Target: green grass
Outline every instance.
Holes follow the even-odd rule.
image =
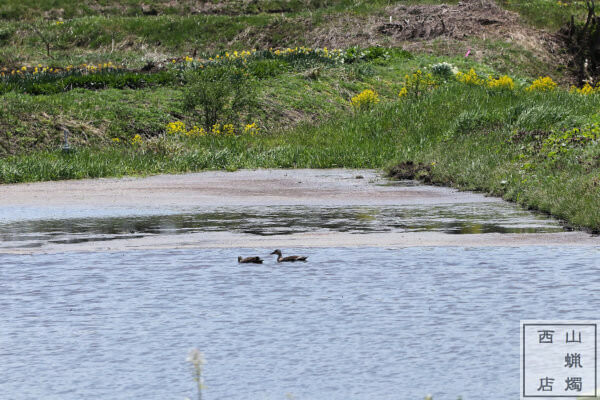
[[[599,97],[572,95],[563,90],[548,94],[526,93],[522,88],[537,76],[550,75],[558,82],[569,82],[566,70],[546,56],[517,43],[493,39],[466,38],[462,40],[441,38],[418,44],[424,52],[411,54],[396,48],[388,49],[389,56],[346,63],[266,57],[249,60],[244,68],[259,87],[254,97],[258,106],[244,118],[258,123],[262,133],[256,136],[187,138],[164,135],[167,123],[182,120],[187,126],[200,125],[199,116],[184,109],[185,75],[161,62],[197,52],[197,57],[209,57],[225,51],[302,45],[315,46],[340,17],[348,25],[367,18],[386,18],[384,6],[421,3],[440,4],[440,0],[380,0],[369,2],[354,0],[277,0],[212,2],[213,13],[190,14],[192,2],[147,1],[158,15],[144,16],[139,2],[42,0],[5,0],[0,6],[0,67],[15,68],[40,64],[58,67],[111,61],[127,70],[101,74],[72,73],[56,76],[3,79],[0,89],[0,183],[197,171],[206,169],[273,168],[387,168],[408,160],[422,166],[420,177],[442,184],[487,192],[563,218],[572,225],[600,231],[600,151],[595,143],[569,142],[565,151],[552,155],[541,146],[550,135],[598,121]],[[512,92],[498,92],[451,82],[419,98],[398,99],[404,75],[445,60],[465,71],[474,66],[481,75],[511,74],[520,88]],[[520,12],[527,24],[555,31],[573,13],[582,17],[582,2],[565,1],[566,7],[549,0],[499,0],[504,7]],[[377,91],[382,101],[370,112],[353,112],[349,100],[366,88]],[[64,154],[60,151],[64,128],[68,128],[75,153]],[[52,44],[50,57],[46,49],[34,26]],[[161,72],[136,70],[153,61]],[[464,59],[464,50],[470,46],[480,56]],[[142,145],[130,144],[135,135],[141,136]],[[61,17],[66,23],[54,24]]]
[[[0,182],[12,182],[196,171],[205,169],[274,168],[384,168],[408,160],[431,166],[431,181],[467,189],[484,191],[554,215],[567,221],[573,226],[600,230],[600,149],[594,144],[574,147],[553,157],[522,141],[512,139],[517,132],[540,132],[541,136],[600,120],[594,112],[600,105],[600,97],[573,95],[561,90],[551,93],[527,93],[521,89],[499,92],[457,83],[448,83],[421,97],[396,100],[393,89],[383,97],[383,101],[371,112],[353,113],[342,99],[321,115],[328,117],[316,123],[301,122],[292,129],[275,129],[257,136],[178,138],[149,135],[139,147],[125,144],[107,145],[100,140],[98,145],[82,148],[72,154],[63,154],[59,151],[44,151],[4,158],[0,162]],[[345,69],[330,69],[327,76],[312,82],[304,81],[311,91],[309,95],[318,105],[336,97],[329,92]],[[384,80],[397,61],[376,68],[373,76],[350,82],[347,91],[349,95],[383,80],[383,87],[394,83]],[[161,89],[163,101],[176,105],[176,91]],[[276,83],[292,91],[301,84],[286,77]],[[300,100],[294,106],[309,113],[315,110]],[[409,70],[425,60],[398,63]],[[281,103],[289,103],[290,99],[280,98]],[[119,91],[109,90],[107,96]]]
[[[368,12],[374,7],[380,7],[397,3],[410,4],[439,4],[443,2],[439,0],[371,0],[367,2],[360,0],[258,0],[250,2],[244,2],[237,0],[218,0],[195,2],[191,1],[149,0],[143,2],[145,10],[143,9],[139,0],[106,0],[102,1],[84,0],[76,2],[69,0],[4,0],[0,8],[0,18],[10,20],[27,20],[47,16],[60,17],[68,19],[89,16],[142,16],[146,13],[162,15],[184,15],[201,12],[229,15],[269,13],[295,13],[324,10]],[[459,0],[451,0],[444,3],[456,4]]]
[[[141,67],[148,61],[158,62],[196,52],[199,56],[224,50],[238,50],[256,48],[310,46],[323,42],[324,36],[333,43],[348,41],[342,30],[365,24],[367,15],[382,21],[388,17],[383,8],[400,4],[456,4],[456,0],[379,0],[373,1],[347,0],[265,0],[247,3],[237,1],[209,2],[204,4],[220,4],[224,11],[220,13],[207,12],[195,14],[190,13],[190,7],[198,2],[177,2],[175,6],[165,0],[157,0],[145,2],[160,11],[158,15],[144,15],[139,1],[118,2],[114,0],[72,2],[64,0],[23,1],[7,0],[0,7],[0,66],[15,67],[39,64],[61,66],[112,61],[133,68]],[[542,63],[537,69],[553,68],[552,62],[537,61],[537,56],[508,43],[505,49],[498,48],[498,43],[484,43],[475,38],[469,38],[468,42],[475,42],[490,60],[509,60],[516,57],[524,63],[531,59]],[[554,28],[560,24],[545,19],[538,23],[527,15],[543,15],[550,10],[568,14],[570,9],[557,6],[552,2],[544,0],[534,0],[535,6],[526,6],[531,2],[516,2],[502,1],[505,6],[522,12],[528,22]],[[446,50],[457,46],[455,54],[464,53],[466,44],[459,39],[443,40]],[[384,45],[393,40],[381,34],[377,41]],[[337,20],[345,21],[350,25],[346,28],[336,25]],[[51,56],[47,55],[44,40],[50,42]],[[444,54],[443,49],[434,49],[436,55]],[[354,38],[355,42],[344,45],[364,43],[358,38]],[[64,19],[64,25],[55,25],[58,19]],[[36,33],[37,29],[45,39]]]
[[[572,14],[579,19],[584,18],[587,14],[587,10],[585,6],[585,1],[577,0],[565,0],[560,3],[556,0],[498,0],[498,3],[508,9],[519,12],[528,23],[540,28],[545,28],[553,31],[558,29],[568,22]]]

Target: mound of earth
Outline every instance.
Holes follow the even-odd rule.
[[[316,46],[325,46],[339,48],[344,48],[355,45],[401,45],[410,50],[423,50],[423,43],[438,39],[449,39],[463,41],[470,37],[485,39],[496,39],[515,43],[530,51],[544,61],[564,62],[558,59],[562,43],[558,36],[541,30],[527,27],[520,22],[520,16],[516,13],[504,10],[491,0],[466,0],[454,5],[399,5],[387,7],[381,14],[361,17],[354,15],[339,16],[323,26],[313,29],[310,36]]]

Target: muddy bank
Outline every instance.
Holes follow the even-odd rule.
[[[497,202],[502,200],[442,187],[408,186],[389,181],[374,170],[348,170],[340,169],[318,170],[301,169],[293,170],[275,170],[265,169],[230,172],[213,171],[178,175],[161,175],[142,178],[96,179],[61,181],[5,185],[0,185],[0,206],[65,207],[90,208],[90,216],[96,216],[97,210],[126,207],[143,211],[149,208],[172,208],[181,209],[205,206],[325,205],[336,206],[359,205],[439,204],[474,202]]]

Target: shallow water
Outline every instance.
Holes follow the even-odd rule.
[[[203,232],[223,232],[244,233],[265,236],[313,232],[338,232],[363,233],[392,232],[440,232],[453,234],[508,233],[536,233],[561,232],[565,230],[557,221],[540,214],[534,214],[521,209],[513,204],[501,202],[483,202],[476,203],[423,206],[408,205],[388,206],[313,207],[303,206],[237,207],[222,207],[182,212],[173,211],[145,210],[143,215],[123,215],[124,210],[111,210],[114,214],[102,217],[95,216],[81,217],[80,212],[70,217],[65,213],[57,213],[54,218],[48,218],[48,211],[32,212],[28,220],[11,221],[15,214],[7,214],[4,219],[0,218],[0,248],[25,248],[40,247],[47,243],[74,243],[117,240],[124,238],[138,238],[152,235],[171,234],[183,234]]]
[[[440,247],[395,249],[375,248],[296,249],[288,251],[310,256],[307,264],[277,265],[268,255],[264,265],[237,265],[236,255],[267,254],[266,249],[225,249],[3,256],[0,271],[0,370],[0,391],[6,399],[171,399],[194,398],[194,382],[185,359],[189,349],[196,346],[206,354],[204,399],[284,399],[288,393],[297,399],[421,399],[430,392],[437,399],[517,398],[519,393],[519,319],[597,319],[600,247],[454,248]]]

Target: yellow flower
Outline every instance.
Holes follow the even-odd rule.
[[[485,81],[479,77],[473,68],[471,68],[467,74],[463,73],[459,71],[456,75],[457,80],[460,82],[471,85],[482,85],[486,82]]]
[[[212,126],[211,133],[214,135],[219,135],[221,132],[220,128],[220,124],[215,124]]]
[[[514,88],[514,83],[513,79],[505,75],[496,79],[490,76],[488,78],[487,84],[489,88],[498,89],[504,89],[513,90]]]
[[[112,138],[112,141],[115,143],[120,143],[121,140],[118,138]]]
[[[430,73],[423,74],[423,72],[419,69],[414,73],[410,75],[405,75],[404,84],[404,88],[399,92],[399,97],[407,96],[409,94],[419,96],[428,91],[433,89],[438,86],[438,84]]]
[[[226,124],[224,125],[223,126],[223,134],[231,136],[234,135],[234,126],[231,124]]]
[[[352,106],[357,110],[366,109],[370,109],[375,105],[380,102],[378,95],[376,92],[370,89],[367,89],[362,92],[356,96],[352,97],[351,102]]]
[[[570,92],[571,93],[575,93],[583,95],[588,95],[598,93],[600,90],[600,86],[595,87],[597,88],[592,87],[589,83],[586,83],[582,88],[578,88],[574,86],[571,87]]]
[[[175,121],[177,122],[172,122],[168,124],[167,125],[167,134],[172,135],[184,133],[186,132],[186,128],[184,123],[180,121]]]
[[[134,145],[141,145],[142,143],[142,137],[138,134],[136,134],[131,140],[131,144]]]
[[[253,136],[259,133],[259,130],[256,123],[254,122],[255,123],[245,125],[244,130],[244,134],[249,134],[252,136]]]
[[[553,91],[558,86],[551,78],[547,76],[548,77],[540,77],[532,82],[533,83],[525,90],[530,92],[535,91],[544,92]]]
[[[200,128],[197,126],[193,126],[193,128],[188,131],[185,131],[185,135],[189,137],[194,137],[205,136],[206,134],[204,128]]]

